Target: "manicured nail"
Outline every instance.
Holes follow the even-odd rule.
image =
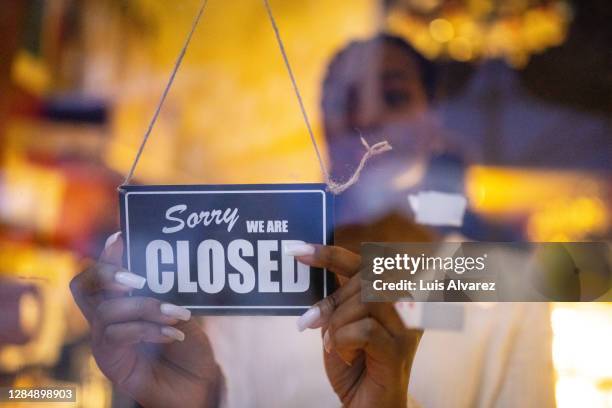
[[[345,360],[341,355],[340,357],[345,364],[349,366],[352,366],[352,362],[350,361]]]
[[[321,312],[319,306],[314,306],[309,309],[301,316],[297,319],[297,329],[301,332],[308,328],[314,328],[310,327],[319,320],[321,316]]]
[[[169,326],[165,326],[161,328],[161,332],[164,336],[175,339],[175,340],[182,341],[185,339],[185,334],[181,331],[173,327]]]
[[[123,285],[136,289],[142,289],[146,283],[146,279],[143,277],[127,271],[120,271],[115,274],[115,281]]]
[[[324,348],[327,353],[330,353],[331,349],[331,345],[330,341],[329,330],[326,330],[323,337],[323,342]]]
[[[292,256],[299,256],[310,255],[314,254],[315,250],[314,246],[308,244],[296,243],[284,244],[284,250],[285,254]]]
[[[104,249],[106,250],[107,249],[114,244],[118,240],[121,235],[121,231],[117,231],[117,232],[113,234],[108,237],[105,243]]]
[[[191,314],[190,310],[180,306],[168,303],[163,303],[160,307],[162,313],[167,316],[181,320],[186,321],[190,320]]]

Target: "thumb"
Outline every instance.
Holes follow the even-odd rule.
[[[122,234],[120,230],[107,238],[104,249],[100,257],[100,261],[107,263],[116,265],[121,267],[123,258],[123,247],[124,249]]]

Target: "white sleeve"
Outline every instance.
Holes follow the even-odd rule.
[[[511,323],[507,328],[504,341],[499,342],[497,347],[492,347],[487,354],[487,358],[490,362],[486,375],[491,379],[481,400],[479,406],[490,406],[502,408],[509,407],[541,407],[546,408],[555,406],[554,388],[554,369],[552,359],[552,329],[550,319],[550,305],[546,303],[516,303],[517,310]]]
[[[531,303],[525,305],[526,311],[520,325],[506,370],[505,379],[501,386],[497,401],[497,406],[502,407],[530,406],[546,408],[555,407],[554,384],[554,368],[552,358],[552,330],[550,318],[550,304]]]

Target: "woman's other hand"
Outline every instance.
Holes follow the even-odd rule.
[[[70,286],[75,300],[91,327],[93,355],[102,372],[121,390],[145,407],[205,407],[218,405],[223,382],[223,376],[215,360],[207,336],[191,316],[189,310],[148,297],[128,296],[129,290],[143,288],[145,278],[120,269],[123,247],[120,232],[109,238],[99,262],[88,268],[73,279]]]
[[[334,390],[344,405],[350,407],[406,407],[408,383],[412,364],[422,332],[408,329],[404,326],[392,303],[371,302],[365,303],[361,301],[359,270],[361,261],[361,256],[340,247],[316,245],[299,245],[287,249],[302,263],[334,272],[344,284],[336,291],[315,305],[298,320],[299,330],[321,327],[324,347],[324,358],[327,375]]]

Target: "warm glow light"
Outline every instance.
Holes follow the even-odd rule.
[[[572,15],[570,8],[564,0],[537,3],[520,1],[498,2],[491,0],[473,0],[463,4],[454,2],[442,3],[432,8],[422,8],[419,2],[410,2],[402,8],[393,8],[387,15],[386,28],[391,32],[404,37],[429,58],[449,57],[459,61],[468,61],[480,58],[504,58],[513,68],[521,68],[526,65],[531,55],[560,44],[564,41]]]
[[[528,236],[537,241],[544,241],[548,240],[561,241],[568,241],[574,238],[580,238],[588,232],[605,232],[607,226],[609,222],[607,209],[604,204],[600,199],[592,197],[580,197],[573,199],[561,198],[545,204],[530,217],[527,227],[528,231]]]
[[[445,42],[449,41],[453,38],[454,34],[454,29],[452,24],[448,21],[444,19],[434,19],[429,25],[429,30],[433,39],[439,42]]]
[[[148,183],[214,183],[315,182],[321,180],[321,171],[264,8],[260,0],[245,0],[238,2],[210,2],[145,150],[136,173],[137,178]],[[117,88],[111,125],[112,138],[105,156],[106,163],[124,175],[129,169],[147,123],[154,108],[199,2],[194,0],[175,2],[151,0],[134,0],[145,11],[150,24],[155,30],[152,36],[130,35],[120,48],[122,75],[119,83],[109,85]],[[316,0],[306,3],[280,1],[274,11],[312,123],[319,124],[321,82],[330,58],[351,40],[368,36],[376,30],[377,3],[369,0],[353,0],[348,11],[346,2]],[[325,142],[320,129],[314,128],[323,151]],[[106,38],[108,33],[102,31],[97,35]]]
[[[612,354],[609,349],[612,344],[612,304],[554,304],[552,315],[553,339],[553,358],[557,374],[556,395],[558,408],[588,407],[597,408],[609,407],[612,400],[612,387],[606,385],[612,382]]]
[[[51,74],[41,59],[37,58],[25,50],[20,50],[14,58],[11,69],[12,82],[37,95],[43,95],[49,89],[51,82]]]
[[[69,281],[76,274],[79,267],[79,261],[74,253],[67,251],[59,251],[34,247],[27,244],[22,244],[0,241],[0,277],[19,280],[36,286],[41,295],[42,304],[36,308],[41,317],[31,316],[25,318],[39,320],[41,324],[35,339],[24,345],[9,345],[0,349],[0,365],[5,369],[11,371],[18,371],[25,366],[53,366],[58,360],[62,345],[65,340],[67,323],[66,318],[66,307],[71,303],[71,296],[69,292]]]
[[[472,51],[472,47],[470,43],[466,38],[462,37],[457,37],[451,41],[448,47],[449,52],[450,56],[456,60],[464,62],[472,59],[473,55]]]
[[[59,221],[61,206],[66,186],[65,177],[58,171],[28,163],[26,159],[18,154],[7,154],[4,165],[2,185],[0,187],[0,221],[10,225],[33,229],[43,233],[49,233],[55,230]]]
[[[512,168],[473,166],[467,171],[466,190],[471,207],[478,213],[487,217],[526,218],[527,237],[533,241],[562,241],[581,240],[594,235],[604,235],[609,229],[612,223],[605,200],[611,193],[606,181],[585,173],[562,171],[529,170]]]

